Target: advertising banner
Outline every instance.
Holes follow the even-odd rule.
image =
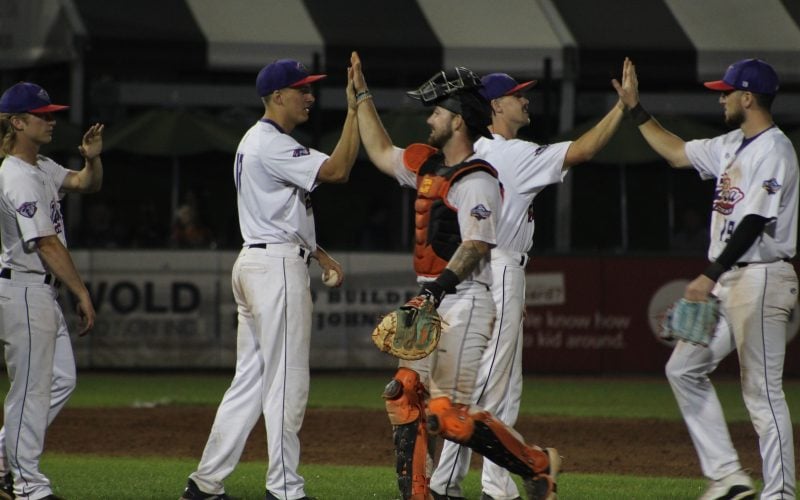
[[[95,368],[232,368],[235,363],[237,311],[231,290],[230,275],[237,253],[216,251],[119,251],[76,251],[73,255],[91,294],[98,314],[96,328],[89,336],[72,338],[79,366]],[[671,344],[658,337],[659,322],[668,306],[682,295],[685,285],[705,268],[704,259],[678,258],[580,257],[539,257],[528,264],[523,361],[526,373],[661,373],[671,352]],[[310,362],[313,369],[392,369],[397,360],[375,349],[369,334],[382,316],[411,298],[418,291],[409,254],[333,253],[346,270],[342,288],[328,288],[321,283],[321,271],[313,261],[309,270],[314,303]],[[788,344],[786,374],[800,374],[800,343]],[[62,305],[73,332],[77,321],[71,297],[62,287]],[[733,372],[737,369],[735,354],[721,364],[719,371]],[[800,314],[794,314],[786,338],[793,338],[800,325]]]

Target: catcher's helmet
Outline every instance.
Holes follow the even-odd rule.
[[[469,128],[481,136],[493,138],[487,127],[491,124],[491,111],[489,103],[478,91],[482,86],[480,78],[472,71],[464,67],[456,67],[453,75],[448,76],[444,71],[440,71],[414,91],[408,91],[407,95],[412,98],[421,101],[424,106],[440,106],[454,113],[461,115]]]

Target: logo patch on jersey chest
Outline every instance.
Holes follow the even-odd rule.
[[[729,215],[733,212],[735,205],[741,201],[745,195],[738,187],[731,185],[730,178],[726,172],[720,179],[715,193],[715,197],[713,203],[713,210],[725,215]]]
[[[482,220],[487,218],[491,215],[491,211],[486,208],[483,204],[479,204],[470,210],[470,215],[478,220]]]
[[[37,209],[36,202],[32,201],[33,202],[26,202],[21,205],[17,208],[17,212],[24,217],[28,218],[32,218],[36,213]]]
[[[775,194],[779,189],[780,191],[781,186],[774,177],[770,179],[766,180],[762,183],[762,187],[766,190],[769,195]]]

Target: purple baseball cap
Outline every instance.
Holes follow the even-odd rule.
[[[748,91],[760,94],[776,94],[779,88],[779,83],[777,73],[771,65],[762,60],[753,58],[741,60],[729,66],[721,80],[705,82],[704,86],[710,89],[719,91],[740,90]]]
[[[327,77],[327,75],[322,74],[314,75],[310,74],[304,65],[297,61],[289,59],[280,59],[262,68],[257,77],[256,86],[259,96],[263,97],[271,93],[276,90],[289,87],[296,88],[312,83]]]
[[[504,73],[492,73],[482,77],[481,82],[483,86],[479,91],[483,97],[490,101],[497,98],[513,94],[517,92],[526,90],[536,84],[537,80],[528,81],[523,83],[519,83],[509,75]]]
[[[65,105],[52,104],[51,100],[47,92],[40,86],[36,84],[27,82],[19,82],[6,90],[0,98],[0,112],[5,113],[46,113],[58,111],[70,108]]]

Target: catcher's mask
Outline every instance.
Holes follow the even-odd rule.
[[[421,101],[424,106],[440,106],[456,114],[461,115],[468,127],[478,134],[491,139],[492,136],[487,127],[491,124],[491,111],[489,103],[478,91],[482,86],[480,78],[472,71],[464,67],[456,67],[453,74],[449,76],[445,71],[440,71],[415,90],[407,92],[408,97]]]

